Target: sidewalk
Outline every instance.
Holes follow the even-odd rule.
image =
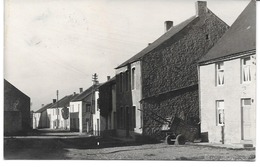
[[[189,145],[204,146],[218,148],[234,149],[241,150],[239,149],[244,149],[253,150],[256,148],[253,145],[249,144],[238,143],[234,144],[228,144],[212,143],[186,143],[186,145]]]

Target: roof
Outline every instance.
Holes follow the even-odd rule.
[[[31,98],[23,92],[17,88],[15,86],[5,79],[4,80],[4,93],[8,93],[6,92],[10,91],[9,88],[14,88],[15,89],[28,98]]]
[[[111,84],[115,84],[116,82],[116,77],[114,75],[114,77],[107,81],[102,84],[99,85],[99,87],[102,87],[104,85]]]
[[[199,62],[200,63],[225,57],[226,56],[234,55],[238,53],[241,53],[253,50],[257,49],[256,48],[256,1],[252,0],[238,17],[232,25],[231,27],[222,37],[216,44]]]
[[[81,101],[86,97],[90,95],[93,91],[93,90],[98,88],[100,86],[98,85],[93,85],[87,89],[71,100],[73,102],[77,101]]]
[[[134,56],[129,59],[117,67],[115,68],[117,69],[139,60],[141,58],[148,53],[160,45],[164,42],[171,38],[183,29],[198,17],[194,16],[185,21],[175,26],[174,26],[164,34],[156,40],[141,51]]]
[[[73,101],[71,100],[79,95],[77,94],[71,94],[73,95],[69,95],[64,97],[57,102],[50,106],[49,108],[56,108],[58,104],[58,107],[65,107],[69,106],[70,101]]]
[[[33,113],[41,113],[47,110],[53,103],[50,103],[44,106],[38,110]]]

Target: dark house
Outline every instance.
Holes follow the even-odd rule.
[[[197,134],[199,130],[199,107],[198,84],[197,61],[207,53],[222,36],[226,32],[229,27],[226,23],[216,16],[212,11],[207,8],[207,2],[199,0],[196,4],[196,15],[173,27],[173,22],[167,21],[165,26],[167,31],[160,37],[140,52],[116,68],[117,94],[117,101],[118,121],[123,120],[119,126],[121,136],[130,136],[134,137],[137,134],[147,135],[161,140],[165,135],[161,131],[167,120],[172,120],[175,118],[179,120],[183,123],[195,128],[186,130],[178,133],[187,134],[186,137],[191,138],[187,135],[192,131]]]
[[[111,80],[109,76],[108,79],[108,81],[101,85],[100,84],[99,91],[99,98],[100,118],[100,126],[101,134],[102,136],[111,135],[115,135],[115,131],[117,122],[116,115],[116,81],[114,76]]]
[[[30,108],[30,98],[6,80],[4,78],[4,134],[6,135],[10,135],[20,133],[25,133],[31,130]]]

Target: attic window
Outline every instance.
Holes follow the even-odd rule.
[[[206,34],[206,40],[209,40],[209,34]]]

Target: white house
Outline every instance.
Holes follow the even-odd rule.
[[[73,99],[71,101],[69,105],[70,111],[70,125],[71,130],[77,131],[81,133],[85,133],[93,135],[99,135],[100,133],[100,115],[98,105],[99,92],[98,91],[98,84],[92,86],[86,90],[85,91],[81,90],[79,95]]]
[[[75,97],[79,95],[75,93],[74,94],[66,96],[59,100],[49,107],[48,106],[47,112],[48,118],[50,122],[50,129],[70,129],[70,122],[69,117],[70,107],[69,105],[71,100],[75,98]]]
[[[234,144],[241,144],[245,146],[250,146],[255,145],[256,137],[256,65],[256,6],[255,1],[251,1],[230,28],[218,42],[199,62],[199,82],[200,104],[201,134],[204,140],[211,143]]]

